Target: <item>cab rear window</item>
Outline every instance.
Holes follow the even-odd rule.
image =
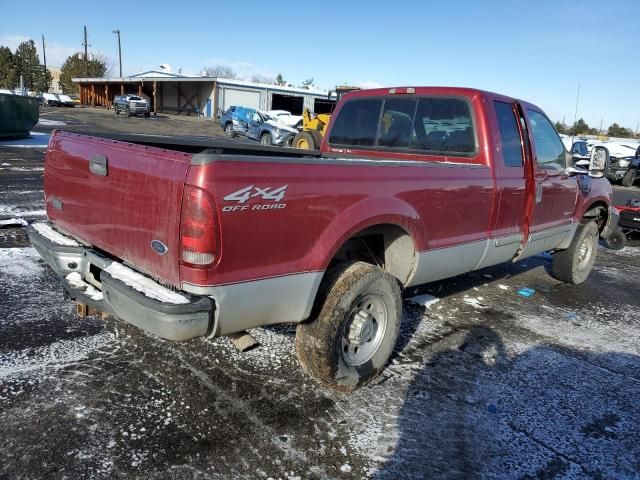
[[[330,145],[344,147],[362,147],[411,153],[427,153],[447,155],[473,155],[477,149],[470,105],[465,99],[445,97],[425,97],[417,98],[356,99],[348,102],[341,108],[328,140]]]

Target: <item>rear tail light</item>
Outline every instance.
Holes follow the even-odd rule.
[[[196,187],[186,186],[183,194],[180,231],[181,259],[184,263],[195,266],[210,266],[218,260],[220,250],[218,221],[217,212],[212,201],[204,191]]]

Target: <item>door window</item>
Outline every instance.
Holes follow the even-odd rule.
[[[566,159],[564,146],[557,133],[549,120],[543,115],[535,110],[527,109],[528,116],[532,131],[533,140],[536,152],[538,165],[544,169],[556,171],[563,171],[566,167]]]
[[[499,101],[494,101],[494,107],[498,123],[502,148],[502,152],[505,165],[511,167],[521,167],[523,164],[523,159],[521,138],[512,106],[507,103]]]

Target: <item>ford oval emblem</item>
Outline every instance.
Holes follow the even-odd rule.
[[[151,243],[151,247],[156,253],[160,255],[164,255],[168,252],[168,248],[164,243],[159,240],[152,240]]]

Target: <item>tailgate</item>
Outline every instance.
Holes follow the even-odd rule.
[[[191,155],[180,152],[64,132],[54,132],[45,158],[45,195],[47,214],[54,224],[83,241],[124,260],[142,271],[171,284],[179,287],[179,235],[182,194]],[[162,253],[162,245],[166,246],[166,252]]]

